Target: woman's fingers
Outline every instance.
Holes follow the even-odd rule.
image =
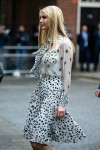
[[[65,112],[65,108],[64,108],[60,106],[60,108],[59,106],[56,110],[56,114],[57,118],[62,118],[64,116]]]
[[[95,94],[98,98],[100,95],[100,90],[98,89],[95,91]]]

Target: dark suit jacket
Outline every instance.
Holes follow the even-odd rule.
[[[100,85],[99,83],[98,89],[100,89]]]
[[[88,35],[88,40],[87,38],[88,42],[88,47],[85,47],[84,44],[85,43],[84,39],[82,35],[82,32],[78,35],[77,42],[79,46],[79,61],[80,63],[87,62],[87,58],[89,61],[90,57],[90,47],[89,49],[90,45],[90,37],[89,33],[87,33]]]
[[[94,39],[95,45],[99,45],[100,41],[100,37],[98,32],[100,31],[96,30],[94,34]]]
[[[83,48],[84,48],[84,42],[85,42],[82,36],[82,34],[81,32],[78,36],[77,42],[78,42],[80,50]],[[87,32],[88,36],[88,46],[89,48],[90,40],[90,36]]]

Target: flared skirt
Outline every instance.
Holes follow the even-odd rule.
[[[56,111],[57,107],[59,104],[59,100],[61,96],[62,86],[62,78],[60,77],[54,77],[49,76],[45,77],[42,77],[39,81],[34,91],[33,91],[29,105],[27,118],[26,120],[26,124],[24,128],[24,135],[26,139],[29,139],[34,142],[45,144],[53,141],[61,143],[68,143],[72,142],[74,143],[84,138],[85,136],[82,129],[81,128],[73,119],[72,117],[66,108],[64,117],[63,117],[59,119],[56,116]]]

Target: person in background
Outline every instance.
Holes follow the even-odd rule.
[[[20,56],[17,56],[17,54],[21,54],[19,55],[23,54],[27,54],[26,53],[27,50],[25,48],[21,48],[21,46],[27,46],[27,45],[29,41],[29,35],[26,33],[25,28],[23,25],[21,25],[18,27],[18,31],[14,38],[14,44],[19,47],[16,49],[16,64],[15,62],[17,73],[16,70],[14,74],[20,76],[20,70],[23,69],[23,64],[24,66],[23,61],[24,63],[24,58]]]
[[[94,66],[93,70],[96,71],[97,71],[99,62],[100,46],[100,23],[98,23],[98,27],[94,34]]]
[[[82,28],[81,32],[78,36],[79,51],[79,57],[80,67],[80,71],[84,71],[84,63],[86,63],[86,71],[90,71],[90,51],[89,46],[90,40],[90,36],[88,32],[88,28],[87,25],[83,25]]]
[[[0,84],[3,78],[3,70],[1,66],[0,64]]]
[[[100,83],[98,87],[95,91],[95,95],[98,97],[100,97]]]
[[[3,55],[5,52],[6,51],[2,48],[5,46],[6,46],[9,39],[9,37],[8,33],[5,33],[6,29],[5,31],[5,26],[4,25],[0,25],[0,63],[3,69],[6,69],[6,60],[3,56]]]
[[[39,33],[38,29],[39,31],[38,27],[39,28],[37,24],[34,24],[32,30],[32,45],[34,46],[38,46],[38,31]]]
[[[47,6],[39,11],[39,42],[38,40],[39,50],[35,53],[36,55],[35,63],[30,71],[35,75],[33,76],[38,78],[38,82],[33,93],[29,104],[28,113],[26,121],[26,124],[24,128],[24,134],[25,138],[30,140],[33,150],[51,150],[53,149],[49,146],[49,142],[56,141],[54,142],[63,143],[70,143],[70,142],[74,143],[84,138],[85,136],[80,126],[75,122],[70,114],[67,109],[68,97],[71,81],[71,70],[73,58],[73,54],[75,51],[73,44],[67,35],[64,26],[64,21],[63,14],[60,8],[56,6]]]

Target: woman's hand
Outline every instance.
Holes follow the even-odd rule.
[[[58,118],[62,118],[65,114],[65,108],[61,107],[63,106],[58,106],[58,108],[56,110],[56,117]]]
[[[95,95],[98,97],[100,97],[100,89],[98,89],[95,91]]]

